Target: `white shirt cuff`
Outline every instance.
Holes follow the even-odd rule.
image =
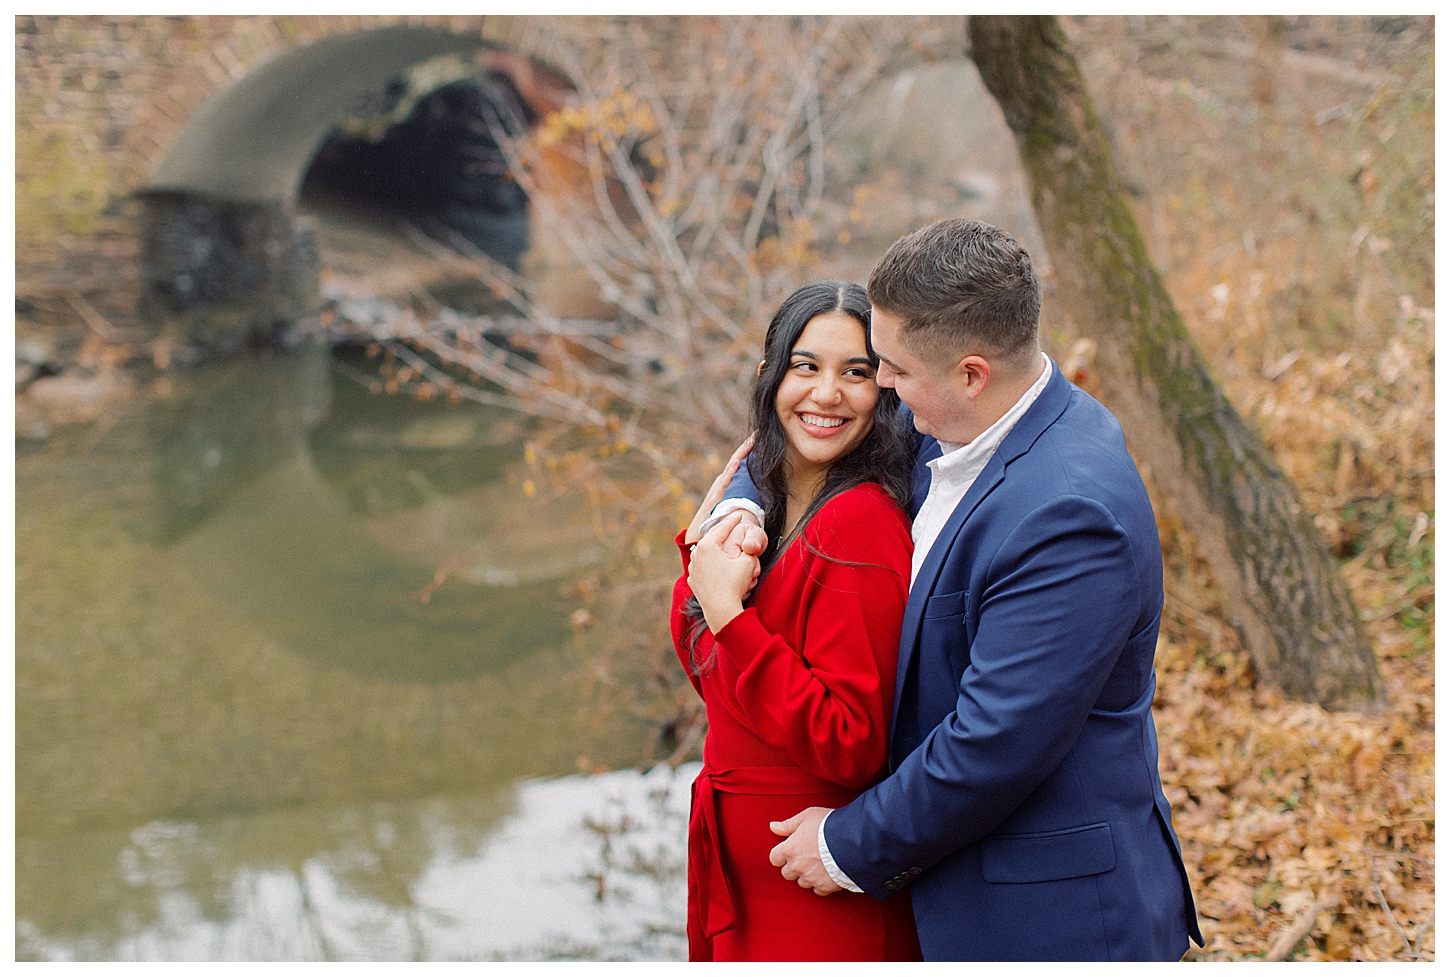
[[[836,884],[849,891],[860,893],[864,891],[858,886],[838,867],[831,854],[827,845],[824,830],[825,824],[829,817],[829,812],[821,821],[818,831],[818,852],[828,874]]]
[[[739,498],[727,498],[718,503],[701,527],[701,536],[707,533],[722,519],[731,512],[737,510],[744,510],[754,515],[759,525],[763,527],[764,521],[764,511],[759,505],[749,499]]]

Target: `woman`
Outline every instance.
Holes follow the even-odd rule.
[[[753,447],[751,474],[761,491],[769,548],[756,559],[728,557],[719,543],[739,522],[730,515],[697,550],[701,528],[745,448],[736,453],[677,542],[687,571],[676,584],[670,625],[680,661],[706,705],[708,722],[703,769],[694,786],[690,827],[688,940],[692,960],[920,960],[914,923],[906,894],[884,901],[848,891],[823,898],[782,877],[768,853],[779,840],[768,827],[812,805],[839,807],[885,775],[900,628],[907,599],[911,560],[910,525],[904,511],[914,450],[909,426],[900,418],[896,395],[875,385],[877,361],[869,345],[869,303],[860,285],[821,281],[798,290],[787,299],[770,324],[752,401]]]

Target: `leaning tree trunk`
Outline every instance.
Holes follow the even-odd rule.
[[[1148,255],[1110,159],[1109,150],[1066,36],[1055,17],[971,17],[968,28],[972,57],[1013,132],[1032,187],[1033,204],[1065,304],[1082,334],[1096,341],[1105,401],[1120,419],[1134,448],[1152,462],[1153,476],[1177,504],[1238,618],[1231,621],[1241,634],[1260,674],[1293,697],[1340,709],[1376,708],[1383,698],[1377,662],[1339,569],[1294,489],[1261,442],[1223,395],[1188,335]]]

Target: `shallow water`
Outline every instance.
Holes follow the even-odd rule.
[[[584,827],[585,816],[607,820],[615,794],[638,806],[659,781],[628,771],[594,778],[554,777],[638,760],[641,731],[627,719],[600,722],[579,709],[582,655],[570,631],[561,586],[573,570],[599,558],[584,521],[571,502],[526,501],[519,485],[524,425],[503,411],[369,396],[353,377],[357,367],[319,351],[248,356],[202,368],[136,377],[130,395],[103,421],[16,445],[16,955],[23,959],[403,959],[678,956],[671,913],[683,914],[683,892],[633,899],[628,910],[590,896],[585,861],[602,858],[609,835]],[[683,847],[683,821],[660,834],[660,845]],[[515,846],[550,856],[520,863]]]
[[[523,781],[499,793],[275,811],[82,833],[62,842],[21,842],[17,860],[31,874],[63,860],[82,899],[64,907],[70,918],[61,933],[22,913],[17,921],[17,956],[25,960],[676,960],[685,958],[684,830],[694,764],[672,771],[664,765],[643,776],[633,771]]]

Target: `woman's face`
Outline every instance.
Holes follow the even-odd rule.
[[[791,351],[788,369],[775,395],[776,413],[786,433],[787,456],[793,475],[814,480],[863,441],[874,425],[874,411],[879,394],[862,324],[845,313],[831,312],[817,315],[808,322]]]

